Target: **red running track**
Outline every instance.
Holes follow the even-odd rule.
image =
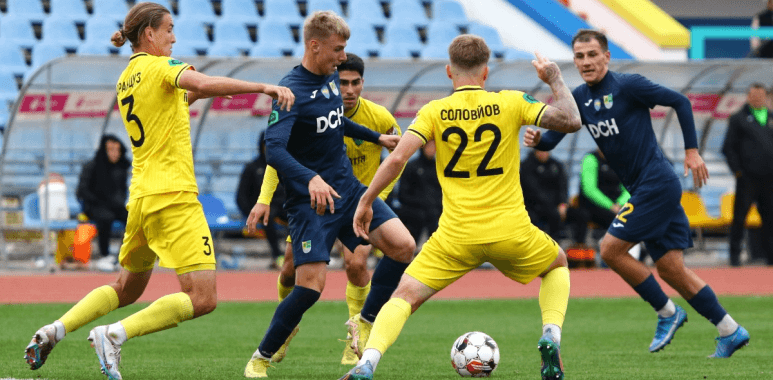
[[[92,289],[111,282],[116,278],[116,274],[76,273],[65,273],[54,275],[45,274],[11,275],[0,276],[0,304],[37,303],[54,302],[75,303]],[[438,294],[435,299],[486,299],[537,298],[540,281],[535,281],[525,286],[510,280],[495,270],[477,270],[470,273]],[[749,267],[733,268],[723,267],[719,268],[694,268],[694,272],[709,284],[717,295],[773,295],[773,267]],[[277,300],[276,284],[278,272],[260,271],[251,272],[223,271],[217,274],[219,301],[241,301],[246,302]],[[590,297],[636,297],[636,293],[615,273],[607,269],[580,270],[571,271],[571,296],[579,298]],[[164,295],[180,291],[174,271],[157,269],[140,301],[150,302]],[[327,283],[321,298],[325,300],[344,300],[346,277],[344,271],[330,271],[327,277]],[[668,295],[678,295],[675,291],[659,280]]]

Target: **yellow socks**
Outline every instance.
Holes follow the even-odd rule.
[[[67,333],[74,331],[92,321],[118,308],[119,304],[118,296],[115,290],[109,285],[105,285],[93,290],[82,299],[58,320],[64,324]]]
[[[346,299],[349,315],[349,319],[358,314],[359,314],[362,309],[368,294],[371,288],[370,280],[364,287],[360,287],[355,285],[350,282],[347,282],[346,293]]]
[[[542,278],[539,295],[539,303],[542,314],[542,325],[553,324],[561,327],[564,321],[568,303],[570,288],[569,270],[565,267],[560,267],[553,270]]]
[[[177,326],[178,323],[192,319],[194,314],[192,302],[187,294],[181,292],[179,293],[171,294],[160,298],[144,309],[122,320],[121,323],[126,331],[127,339],[159,331]]]
[[[290,286],[288,287],[284,286],[281,282],[281,274],[277,279],[278,298],[280,302],[284,300],[292,291],[294,287],[295,286]]]
[[[377,350],[382,354],[395,342],[408,318],[411,316],[411,305],[406,301],[399,298],[391,298],[382,308],[378,314],[371,331],[371,333],[365,348],[370,349],[372,348]]]

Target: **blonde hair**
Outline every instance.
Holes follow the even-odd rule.
[[[464,71],[469,71],[480,67],[487,64],[490,58],[491,52],[484,39],[478,36],[470,34],[463,34],[454,38],[448,49],[451,65]]]
[[[134,48],[140,45],[140,36],[148,26],[154,29],[158,28],[166,14],[171,14],[169,10],[160,4],[149,2],[141,2],[133,6],[129,11],[124,21],[123,27],[114,33],[111,38],[112,44],[117,47],[123,46],[128,39]]]
[[[346,40],[350,38],[350,30],[344,19],[332,11],[316,11],[309,16],[304,20],[303,33],[304,43],[314,39],[324,40],[334,34],[339,36]]]

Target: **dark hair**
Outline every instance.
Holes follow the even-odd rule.
[[[354,71],[358,73],[361,77],[364,76],[364,68],[365,68],[363,60],[357,55],[353,53],[346,53],[347,59],[345,62],[338,66],[338,71]]]
[[[763,89],[767,94],[769,91],[768,89],[763,83],[759,82],[755,82],[750,85],[748,90],[750,91],[753,89]]]
[[[604,33],[595,30],[587,29],[580,29],[575,35],[572,40],[571,45],[573,49],[576,42],[589,42],[593,39],[597,40],[603,52],[608,51],[608,42],[607,38]]]
[[[138,47],[140,43],[140,38],[145,29],[149,27],[156,29],[160,26],[164,16],[167,14],[171,14],[169,10],[160,4],[149,2],[141,2],[133,6],[129,11],[124,21],[123,27],[112,35],[111,40],[112,44],[117,47],[122,47],[128,39],[134,48]]]
[[[116,136],[112,134],[104,134],[100,140],[100,144],[94,157],[97,172],[102,174],[107,172],[108,165],[112,165],[109,161],[107,153],[107,142],[114,142],[119,144],[120,148],[120,153],[119,160],[115,164],[123,168],[130,168],[131,163],[126,156],[127,149],[120,139]]]
[[[465,71],[475,69],[487,64],[490,58],[491,52],[484,39],[476,35],[468,34],[463,34],[454,38],[448,49],[450,61],[453,66]]]

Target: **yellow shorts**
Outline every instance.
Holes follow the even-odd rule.
[[[530,230],[521,236],[493,243],[477,244],[461,244],[450,241],[438,233],[433,234],[423,246],[419,254],[411,263],[405,272],[427,286],[437,291],[441,290],[485,262],[489,262],[507,277],[523,284],[528,283],[548,268],[558,255],[559,247],[555,241],[535,226],[530,225]]]
[[[175,269],[178,274],[201,270],[214,270],[216,266],[215,255],[212,238],[202,207],[194,192],[179,192],[153,195],[131,200],[127,205],[128,215],[125,234],[118,260],[126,270],[136,273],[151,270],[158,256],[160,266]]]

